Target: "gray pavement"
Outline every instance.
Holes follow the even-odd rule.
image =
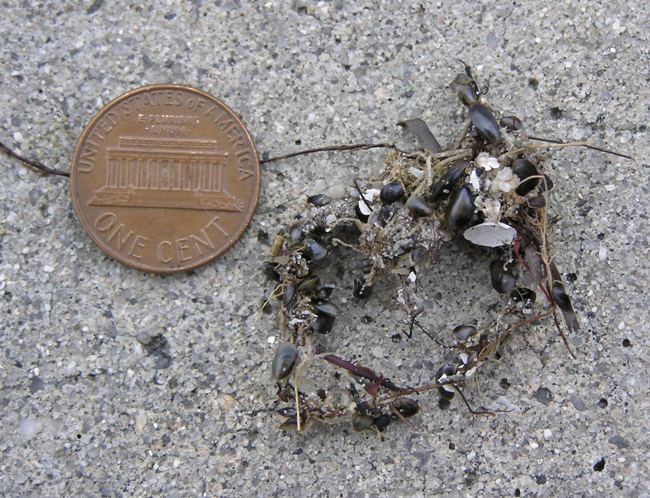
[[[457,399],[448,410],[439,410],[436,395],[422,396],[423,411],[408,425],[391,426],[383,438],[337,426],[317,426],[303,434],[278,432],[279,419],[267,411],[275,399],[269,372],[276,319],[258,311],[271,287],[257,269],[270,248],[260,231],[273,235],[305,206],[302,199],[328,185],[379,171],[381,151],[306,156],[265,167],[260,205],[248,232],[221,260],[190,273],[161,278],[128,269],[103,255],[86,235],[73,214],[66,178],[40,176],[2,155],[0,161],[0,496],[649,496],[648,267],[650,263],[648,217],[648,3],[615,1],[434,2],[170,1],[0,1],[0,140],[62,169],[68,169],[78,135],[104,103],[141,84],[164,82],[191,84],[222,99],[244,119],[261,154],[276,154],[323,144],[396,140],[407,148],[416,144],[394,124],[403,118],[423,117],[444,143],[462,123],[463,110],[448,87],[463,59],[474,66],[477,78],[490,83],[489,103],[519,115],[538,135],[572,139],[588,138],[635,155],[635,162],[575,148],[549,154],[545,168],[555,180],[554,204],[559,220],[552,233],[559,267],[576,277],[570,289],[583,328],[569,338],[578,355],[571,359],[554,329],[543,325],[513,339],[466,392],[475,405],[505,404],[514,411],[494,417],[472,417]],[[441,356],[440,347],[422,335],[394,344],[390,335],[404,327],[386,289],[362,307],[348,297],[351,284],[340,272],[337,303],[344,313],[326,344],[347,356],[363,355],[369,365],[407,383],[427,381]],[[462,244],[448,246],[421,285],[430,306],[421,322],[441,335],[458,322],[483,316],[499,299],[487,279],[488,254]]]

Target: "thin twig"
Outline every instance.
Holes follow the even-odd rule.
[[[377,374],[370,369],[350,362],[333,354],[323,354],[321,357],[328,362],[333,364],[348,371],[354,375],[365,378],[386,388],[392,391],[401,391],[404,389],[398,387],[389,379]]]
[[[633,159],[632,157],[610,151],[603,149],[596,148],[596,146],[586,141],[579,142],[553,142],[542,144],[527,145],[510,151],[500,155],[498,158],[499,161],[503,161],[511,157],[516,156],[522,153],[537,149],[549,149],[569,147],[586,147],[590,149],[598,150],[602,152],[606,152],[629,159]]]
[[[576,359],[576,356],[571,347],[567,337],[561,326],[557,317],[556,311],[556,307],[554,305],[551,311],[553,311],[552,315],[554,323],[558,332],[560,336],[563,341],[566,348],[573,359]]]
[[[373,210],[369,203],[365,197],[364,194],[361,189],[358,182],[358,179],[354,179],[353,184],[361,199],[368,209],[372,212]]]
[[[298,389],[297,384],[297,379],[294,379],[294,387],[295,401],[296,413],[297,431],[300,432],[301,428],[301,423],[300,406]]]
[[[375,144],[367,143],[361,143],[359,144],[347,144],[327,146],[320,147],[301,150],[291,153],[259,160],[260,164],[270,163],[295,157],[310,154],[322,152],[342,151],[367,150],[377,148],[389,148],[401,154],[406,154],[408,153],[398,148],[395,144],[385,143],[379,143]]]
[[[632,160],[634,160],[634,158],[628,155],[618,152],[607,149],[597,146],[589,144],[582,144],[582,146],[598,151],[609,154]],[[533,136],[528,135],[528,138],[532,140],[547,142],[557,144],[568,144],[560,140],[551,139]]]
[[[68,177],[70,176],[69,172],[50,167],[37,160],[32,160],[25,157],[19,154],[1,142],[0,143],[0,150],[9,156],[16,159],[26,165],[46,175],[52,175]]]
[[[460,396],[462,400],[472,415],[487,415],[496,416],[492,411],[484,410],[477,410],[473,409],[461,389],[458,386],[454,385],[453,386],[455,390]]]

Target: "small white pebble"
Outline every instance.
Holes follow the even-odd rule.
[[[529,444],[530,448],[533,449],[537,449],[539,446],[537,442],[533,441],[532,440]]]
[[[24,141],[24,138],[21,132],[17,131],[13,133],[13,137],[16,142],[21,143]]]
[[[549,429],[545,429],[543,433],[543,435],[544,439],[548,441],[549,440],[552,438],[553,434],[551,430]]]
[[[616,189],[615,185],[611,184],[609,184],[605,186],[605,190],[609,192],[610,192]]]
[[[467,458],[468,460],[472,460],[475,459],[476,456],[476,452],[473,451],[467,454]]]
[[[598,256],[599,260],[603,262],[607,260],[608,258],[608,249],[605,247],[600,247],[598,254]]]
[[[174,459],[173,462],[173,468],[177,468],[181,465],[181,461],[178,459]]]
[[[43,266],[43,271],[46,273],[52,273],[54,271],[54,267],[50,265],[47,265]]]
[[[626,322],[622,321],[618,324],[618,329],[620,330],[624,330],[625,328],[625,323]]]
[[[144,410],[140,409],[136,415],[134,423],[134,427],[136,434],[143,434],[145,426],[148,420],[147,414]]]
[[[409,173],[416,178],[421,178],[424,174],[425,173],[421,170],[414,167],[410,167],[409,169]]]
[[[274,344],[275,342],[275,336],[269,336],[267,340],[268,343],[270,344]]]
[[[37,419],[28,417],[21,420],[19,428],[21,432],[26,439],[31,439],[39,433],[42,429],[42,423]]]

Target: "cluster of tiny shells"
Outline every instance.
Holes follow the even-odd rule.
[[[441,404],[448,403],[458,393],[463,397],[464,383],[486,362],[511,332],[551,316],[556,320],[556,309],[562,313],[568,330],[577,330],[578,322],[556,266],[549,255],[547,195],[553,184],[544,172],[519,118],[499,115],[480,100],[482,94],[468,67],[452,82],[463,104],[467,106],[468,122],[458,139],[444,150],[420,118],[399,123],[416,135],[422,148],[414,154],[396,150],[387,153],[384,169],[380,177],[356,180],[347,187],[338,186],[308,198],[308,209],[294,224],[278,234],[263,270],[277,284],[271,296],[279,301],[279,340],[271,368],[279,402],[285,405],[276,411],[283,418],[280,428],[302,430],[316,422],[330,423],[335,421],[349,423],[354,430],[385,430],[390,423],[410,418],[419,411],[418,394],[437,389]],[[330,297],[335,287],[316,276],[314,267],[322,268],[335,245],[345,248],[363,261],[353,277],[353,295],[361,301],[371,295],[379,275],[388,274],[398,280],[395,299],[404,309],[406,318],[412,325],[423,308],[416,292],[418,273],[425,270],[445,242],[461,236],[478,245],[494,248],[495,258],[489,267],[493,289],[506,297],[505,312],[480,330],[476,325],[462,324],[451,331],[454,344],[450,355],[439,359],[440,366],[426,386],[402,387],[367,366],[319,350],[318,337],[334,331],[338,312]],[[334,380],[327,368],[345,369],[350,376],[347,381]]]

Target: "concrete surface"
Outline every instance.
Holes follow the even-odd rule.
[[[376,171],[383,155],[373,152],[303,157],[265,167],[261,202],[250,230],[223,259],[192,273],[163,278],[130,270],[105,257],[83,232],[72,211],[66,179],[40,176],[1,156],[0,495],[12,496],[649,496],[648,267],[650,263],[648,219],[648,2],[598,1],[446,2],[130,1],[58,2],[0,0],[0,140],[53,165],[67,170],[78,135],[103,103],[138,85],[159,82],[188,83],[220,97],[243,117],[263,155],[323,144],[395,140],[411,148],[415,143],[394,125],[399,119],[422,116],[444,143],[462,123],[462,110],[448,86],[463,59],[474,66],[477,78],[490,83],[489,103],[516,113],[538,134],[560,138],[589,138],[635,155],[634,162],[581,149],[551,153],[545,169],[556,181],[554,199],[559,221],[553,234],[559,268],[578,277],[570,288],[583,328],[569,338],[579,357],[572,361],[552,327],[539,327],[511,341],[467,393],[474,404],[509,403],[515,412],[474,419],[456,399],[447,411],[438,410],[436,395],[422,397],[423,413],[414,419],[415,429],[394,425],[382,438],[341,427],[317,427],[305,434],[281,434],[271,412],[274,393],[269,376],[275,318],[257,312],[270,287],[257,269],[268,248],[260,229],[272,235],[304,206],[298,199],[336,181]],[[342,278],[337,304],[345,311],[328,343],[350,357],[361,352],[369,365],[407,383],[428,379],[441,354],[437,345],[422,335],[394,344],[389,337],[402,326],[387,297],[376,296],[362,310],[349,298],[351,283]],[[422,322],[444,334],[457,318],[477,318],[500,299],[489,287],[486,254],[463,245],[448,248],[423,284],[431,305]],[[550,389],[551,399],[537,395],[539,387]],[[371,324],[357,318],[366,313],[375,317]]]

